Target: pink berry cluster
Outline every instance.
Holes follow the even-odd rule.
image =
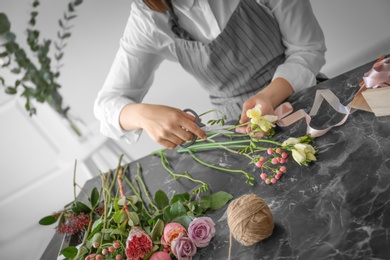
[[[284,151],[279,147],[275,149],[273,148],[267,148],[267,154],[271,157],[267,159],[263,156],[260,156],[253,159],[253,161],[257,167],[261,168],[262,172],[259,177],[267,184],[272,184],[276,183],[287,170],[286,166],[282,165],[286,163],[288,158],[288,153]],[[267,170],[268,174],[264,172]]]
[[[119,249],[121,246],[121,242],[118,240],[116,240],[110,245],[102,249],[100,254],[98,253],[88,254],[90,255],[86,256],[85,260],[101,260],[105,259],[122,260],[124,259],[122,255],[118,253],[116,253],[116,249]],[[100,245],[99,242],[95,242],[91,245],[95,248],[99,248]],[[116,256],[115,257],[115,258],[112,257]]]

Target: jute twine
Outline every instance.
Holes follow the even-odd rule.
[[[254,194],[247,194],[249,195],[244,195],[232,201],[227,208],[227,220],[230,231],[230,237],[229,260],[230,258],[231,246],[232,242],[231,239],[232,235],[240,243],[245,246],[250,246],[267,238],[272,234],[274,226],[272,213],[270,209],[263,199]]]

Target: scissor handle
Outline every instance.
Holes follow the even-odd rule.
[[[195,122],[199,127],[203,127],[204,125],[205,124],[201,123],[199,115],[193,110],[189,108],[187,108],[182,111],[186,112],[190,112],[195,118]]]
[[[195,118],[195,122],[199,127],[203,127],[204,125],[205,124],[201,123],[199,115],[193,110],[189,108],[187,108],[183,110],[184,112],[188,113],[188,112],[192,114]],[[193,134],[193,136],[192,140],[185,143],[181,145],[180,146],[180,147],[185,148],[190,146],[196,142],[197,138],[197,136]]]

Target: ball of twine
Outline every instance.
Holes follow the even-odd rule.
[[[274,226],[272,213],[268,206],[264,201],[264,200],[254,194],[247,194],[249,195],[244,195],[232,201],[227,208],[227,220],[230,231],[234,238],[244,246],[249,246],[268,238],[272,234]]]

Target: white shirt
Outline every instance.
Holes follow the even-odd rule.
[[[131,103],[140,103],[152,84],[155,71],[164,59],[178,61],[175,49],[174,36],[168,25],[168,16],[152,11],[140,0],[133,0],[130,15],[123,36],[120,41],[120,46],[104,84],[95,101],[94,112],[101,125],[100,129],[101,133],[115,139],[124,139],[130,143],[136,142],[141,134],[141,130],[124,131],[119,124],[119,114],[125,105]],[[286,61],[277,68],[273,78],[282,77],[290,83],[296,92],[314,85],[316,81],[315,77],[325,63],[324,54],[326,50],[323,33],[313,13],[309,0],[254,0],[260,5],[264,6],[269,12],[278,21],[286,51]],[[180,26],[187,30],[196,40],[205,43],[214,40],[221,32],[241,0],[172,0],[175,12],[179,19]]]

